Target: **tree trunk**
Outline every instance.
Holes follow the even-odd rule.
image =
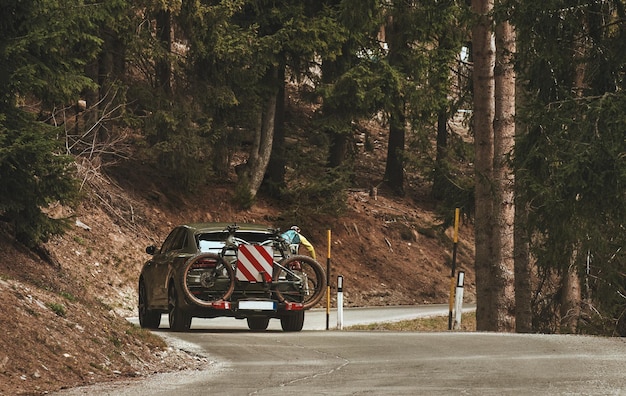
[[[528,198],[516,182],[515,189],[514,257],[515,297],[515,305],[516,311],[515,316],[516,332],[521,333],[531,333],[533,329],[532,294],[532,265],[530,249],[530,236],[528,232]],[[516,126],[516,139],[520,137],[520,133],[526,129],[518,122]],[[521,103],[522,95],[516,94],[516,105],[519,109]],[[515,92],[522,92],[520,89]]]
[[[330,142],[329,153],[328,166],[331,168],[335,168],[341,166],[347,156],[348,150],[348,142],[349,144],[348,136],[344,133],[336,132],[332,131],[330,134]]]
[[[496,326],[499,331],[514,331],[515,327],[514,252],[514,224],[515,216],[514,193],[514,177],[511,160],[513,153],[515,137],[515,73],[513,67],[513,55],[515,51],[515,33],[511,24],[505,21],[497,24],[495,34],[496,43],[495,94],[494,144],[494,226],[494,274],[496,279],[498,296],[495,298],[498,322]]]
[[[277,108],[277,102],[281,85],[284,84],[284,79],[279,81],[279,67],[270,67],[266,73],[264,78],[265,86],[269,94],[265,97],[261,98],[261,104],[258,116],[257,126],[252,144],[246,164],[237,170],[238,178],[238,191],[247,196],[240,196],[241,202],[244,206],[251,205],[265,177],[268,167],[272,152]]]
[[[336,168],[343,165],[348,156],[349,148],[351,142],[349,134],[351,130],[351,113],[346,111],[341,104],[334,103],[331,105],[324,103],[322,110],[323,116],[327,119],[335,119],[334,127],[328,129],[328,133],[330,141],[327,163],[328,168]],[[346,72],[350,64],[350,48],[344,47],[343,54],[333,59],[325,59],[322,64],[322,84],[329,85],[335,84],[341,75]],[[338,123],[344,124],[342,128],[337,128]]]
[[[171,15],[170,11],[164,10],[157,11],[156,20],[156,30],[157,38],[163,49],[163,55],[157,58],[155,67],[156,69],[156,86],[161,89],[164,94],[168,97],[172,97],[171,75],[172,77],[170,62],[168,58],[171,51],[172,38],[171,31]]]
[[[391,108],[389,117],[390,121],[389,129],[388,148],[384,178],[385,182],[396,195],[404,196],[404,155],[406,119],[404,102],[401,96],[402,92],[394,92],[389,100],[391,104]],[[388,59],[390,66],[395,67],[402,67],[402,52],[406,47],[402,33],[401,28],[394,19],[393,15],[389,15],[385,27],[385,34],[389,48]],[[403,6],[399,5],[394,12],[403,12]]]
[[[278,92],[276,91],[267,99],[265,108],[259,118],[259,125],[255,139],[247,165],[247,175],[248,189],[252,199],[255,197],[262,183],[270,158],[272,149],[274,133],[274,127],[276,111],[276,107]]]
[[[387,157],[384,180],[394,193],[400,196],[404,195],[404,188],[403,184],[404,178],[404,163],[403,159],[404,155],[405,133],[405,118],[403,106],[396,106],[400,108],[393,111],[390,117],[390,123],[388,147]]]
[[[562,273],[561,286],[561,331],[568,333],[575,333],[576,331],[581,312],[582,294],[581,296],[580,280],[576,268],[576,264],[579,250],[576,242],[573,242],[573,246],[568,268]],[[586,40],[586,35],[579,36],[572,55],[575,68],[573,79],[574,97],[581,98],[585,96],[586,84],[586,58],[590,52]],[[584,32],[589,32],[589,27],[587,19],[581,18],[581,27]]]
[[[477,331],[499,331],[496,305],[497,293],[497,286],[494,281],[493,264],[493,198],[492,190],[494,153],[493,126],[495,108],[494,99],[494,79],[495,49],[494,38],[491,27],[492,21],[489,15],[493,9],[493,0],[472,0],[472,8],[477,20],[472,32],[473,42],[472,46],[474,63],[473,75],[474,95],[474,112],[473,121],[475,140],[475,265],[477,309],[476,311]]]
[[[529,244],[529,237],[526,232],[527,219],[528,215],[525,198],[518,192],[515,199],[516,208],[515,213],[515,238],[514,247],[515,251],[514,262],[515,292],[515,318],[516,332],[521,333],[528,333],[532,332],[532,295],[531,268]]]
[[[267,175],[264,183],[267,187],[269,195],[277,198],[280,197],[282,191],[286,186],[285,178],[286,170],[285,151],[286,153],[285,140],[285,102],[286,98],[285,93],[285,67],[283,63],[278,71],[279,85],[280,83],[276,101],[276,110],[274,130],[274,135],[271,153],[267,171]]]
[[[445,188],[447,181],[448,165],[447,167],[448,151],[448,138],[447,123],[448,119],[446,109],[442,109],[438,112],[437,123],[436,152],[435,171],[433,178],[432,193],[432,197],[439,200],[445,198],[446,193]]]
[[[576,267],[576,263],[578,255],[578,250],[573,251],[570,264],[562,276],[561,283],[562,295],[561,304],[561,332],[566,333],[576,333],[581,312],[581,303],[582,299],[580,281]]]

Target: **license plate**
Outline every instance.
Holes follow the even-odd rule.
[[[276,311],[276,302],[272,301],[239,301],[238,308],[241,310],[267,310]]]

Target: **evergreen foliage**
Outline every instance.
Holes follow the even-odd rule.
[[[79,1],[9,1],[3,3],[3,11],[0,17],[0,140],[0,175],[3,185],[0,195],[0,214],[4,220],[12,224],[16,238],[32,247],[63,230],[64,221],[50,218],[42,211],[52,204],[70,204],[77,192],[70,165],[70,158],[64,155],[55,129],[36,120],[32,114],[21,107],[29,97],[37,98],[42,112],[54,106],[76,103],[80,90],[94,85],[83,73],[82,69],[88,60],[96,54],[101,41],[94,33],[89,4]]]
[[[59,203],[70,204],[76,197],[77,187],[71,171],[71,158],[60,154],[62,147],[54,137],[54,129],[34,120],[30,115],[20,112],[15,112],[8,115],[4,121],[0,123],[0,174],[4,188],[0,192],[0,212],[3,218],[11,223],[16,237],[28,246],[33,246],[53,235],[62,232],[66,224],[63,219],[56,220],[49,217],[42,209],[47,209],[50,205]]]
[[[583,3],[573,6],[568,2],[553,1],[540,4],[531,3],[518,4],[514,15],[520,39],[518,59],[519,70],[526,84],[525,106],[517,113],[525,132],[519,134],[516,153],[516,179],[530,207],[528,234],[537,236],[531,240],[539,274],[548,279],[552,273],[563,273],[573,263],[581,280],[586,313],[581,322],[580,331],[612,334],[619,320],[626,312],[626,279],[621,268],[626,264],[622,250],[626,243],[623,227],[626,222],[626,212],[622,203],[626,192],[626,142],[624,135],[626,96],[624,92],[624,29],[613,28],[624,23],[623,8],[619,3]],[[538,300],[535,304],[537,310],[536,327],[556,331],[559,325],[550,325],[552,312],[544,310],[554,302],[546,303]],[[560,292],[546,288],[536,291],[545,295]]]

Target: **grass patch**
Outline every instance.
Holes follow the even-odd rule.
[[[62,292],[59,294],[67,300],[71,302],[75,302],[77,298],[70,293],[64,292]]]
[[[438,316],[434,317],[422,318],[412,320],[386,323],[376,323],[365,325],[356,325],[345,328],[345,330],[350,330],[355,331],[359,330],[364,331],[390,331],[423,332],[435,332],[448,331],[448,316]],[[475,312],[462,314],[461,327],[460,331],[476,331],[476,319]]]
[[[66,315],[65,307],[61,304],[55,303],[48,303],[47,306],[57,315],[61,317],[65,317]]]

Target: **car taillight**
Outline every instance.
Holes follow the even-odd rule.
[[[231,307],[230,302],[222,300],[220,300],[212,303],[212,307],[216,309],[230,309]]]
[[[193,263],[193,264],[190,269],[200,269],[215,268],[217,265],[217,261],[216,259],[208,258],[202,258]]]
[[[296,311],[303,310],[304,306],[302,303],[292,302],[285,302],[285,310],[292,311]]]

